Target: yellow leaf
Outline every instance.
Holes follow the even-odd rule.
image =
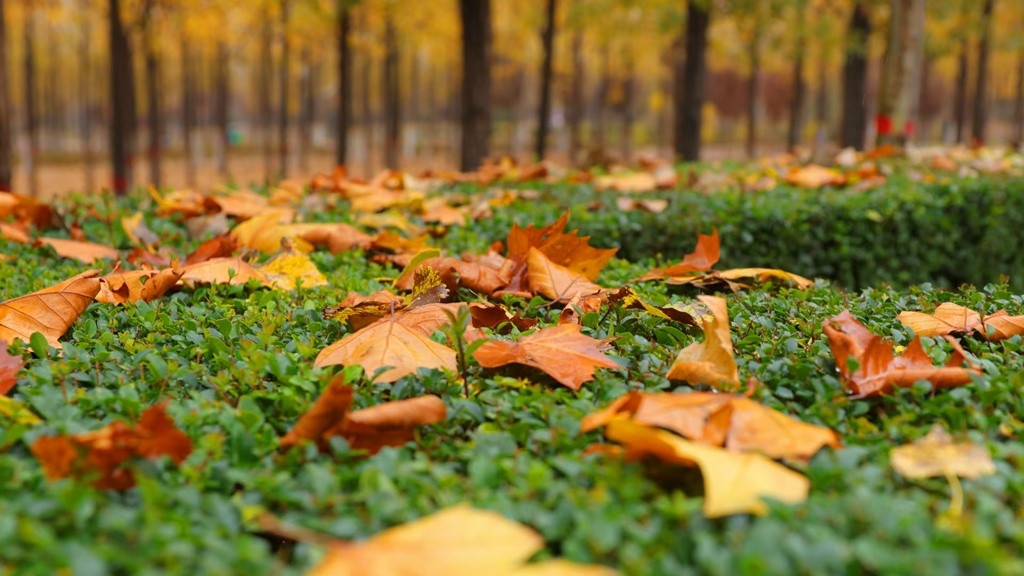
[[[941,426],[935,426],[926,436],[911,444],[894,448],[891,453],[891,463],[894,469],[905,477],[916,479],[940,476],[953,475],[971,479],[996,473],[994,464],[988,451],[985,447],[968,442],[955,443],[950,435]]]
[[[592,282],[582,273],[573,271],[568,268],[552,262],[546,255],[536,248],[530,247],[527,256],[528,283],[531,290],[552,300],[567,302],[577,295],[588,295],[603,292],[603,288]]]
[[[283,240],[281,251],[259,268],[267,275],[272,286],[276,289],[286,291],[294,290],[299,282],[306,288],[328,285],[327,280],[312,261],[307,254],[297,251],[289,240]]]
[[[690,442],[670,432],[646,426],[627,418],[615,418],[606,426],[605,433],[608,438],[625,445],[634,455],[653,455],[665,462],[685,465],[694,464],[700,468],[705,490],[703,511],[706,517],[712,518],[742,513],[764,514],[767,509],[761,498],[770,498],[791,504],[806,500],[810,486],[808,478],[759,454],[730,452],[719,448]]]
[[[667,375],[669,379],[686,381],[691,383],[711,386],[727,391],[736,391],[740,385],[738,370],[733,354],[726,303],[722,297],[700,296],[699,299],[711,310],[712,316],[702,317],[703,329],[705,336],[704,342],[691,344],[679,352]]]
[[[19,401],[6,396],[0,396],[0,416],[9,421],[18,424],[29,426],[37,425],[41,423],[41,419]]]

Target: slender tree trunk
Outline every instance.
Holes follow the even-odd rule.
[[[953,109],[956,135],[955,136],[957,144],[961,144],[965,141],[966,133],[967,98],[967,87],[969,75],[969,43],[965,34],[961,42],[958,60],[957,70],[953,103]]]
[[[185,170],[186,174],[186,185],[194,188],[197,184],[197,168],[195,160],[195,130],[198,118],[196,96],[194,54],[190,47],[190,39],[183,28],[181,38],[182,80],[182,120]]]
[[[120,195],[126,194],[131,184],[132,157],[134,148],[135,107],[134,102],[134,79],[130,47],[120,14],[120,0],[108,0],[108,15],[110,39],[110,91],[112,99],[110,137],[114,193]]]
[[[24,45],[23,55],[24,59],[25,105],[25,127],[29,143],[26,164],[28,175],[28,193],[32,196],[37,196],[39,192],[38,180],[39,118],[37,88],[37,69],[35,43],[36,27],[36,17],[30,7],[25,14],[26,20],[23,33]]]
[[[900,143],[910,140],[918,123],[917,112],[919,105],[922,68],[924,57],[924,32],[925,0],[892,0],[888,46],[884,63],[877,122],[877,142],[881,144],[889,141]]]
[[[746,154],[749,159],[755,158],[757,154],[757,123],[759,96],[759,88],[761,72],[761,37],[760,22],[755,22],[749,48],[750,70],[748,78],[748,93],[747,126],[745,148]]]
[[[280,0],[281,11],[280,16],[281,36],[282,40],[281,47],[281,59],[279,71],[279,84],[278,153],[278,178],[286,178],[288,170],[289,149],[288,145],[289,115],[290,55],[289,20],[290,0]]]
[[[373,102],[371,98],[372,58],[369,53],[364,52],[362,56],[361,77],[361,93],[362,121],[364,126],[366,142],[365,169],[366,178],[372,177],[374,166],[374,155],[376,151],[373,110]]]
[[[857,0],[851,16],[846,43],[846,59],[843,70],[843,115],[841,128],[840,143],[842,147],[852,147],[856,149],[863,149],[865,144],[865,132],[867,120],[866,90],[868,66],[867,53],[867,41],[871,31],[871,24],[867,0]]]
[[[631,160],[633,153],[633,140],[634,104],[636,85],[636,78],[633,72],[634,68],[634,61],[632,53],[627,51],[625,55],[625,76],[623,82],[622,123],[621,146],[620,152],[623,162],[627,163]]]
[[[983,0],[982,23],[982,28],[978,51],[976,82],[973,110],[972,125],[972,140],[975,145],[984,145],[986,141],[988,70],[990,46],[990,38],[992,34],[992,18],[994,7],[994,0]]]
[[[6,18],[5,10],[6,0],[0,0],[0,191],[12,191],[13,169],[12,123],[10,86],[7,59],[8,54],[7,45]]]
[[[315,105],[315,100],[313,92],[313,69],[309,46],[304,44],[300,52],[300,70],[299,99],[300,105],[298,123],[298,141],[296,149],[298,171],[305,176],[309,170],[308,158],[311,145],[311,129]]]
[[[710,3],[697,0],[687,0],[687,18],[684,41],[686,56],[682,67],[677,69],[677,76],[674,90],[675,126],[674,142],[676,155],[685,161],[696,161],[700,159],[702,115],[706,69],[707,34],[710,23]]]
[[[491,41],[491,0],[459,0],[460,16],[462,27],[462,54],[463,58],[462,81],[462,109],[461,120],[462,136],[460,160],[460,168],[464,171],[474,170],[480,166],[489,153],[489,144],[491,128],[491,84],[490,63]]]
[[[221,176],[227,179],[230,175],[229,164],[229,151],[231,146],[229,105],[230,99],[230,58],[227,43],[222,39],[218,39],[216,50],[216,72],[215,89],[216,93],[215,108],[215,121],[217,126],[218,150],[218,171]]]
[[[152,28],[151,12],[153,4],[149,3],[146,8],[147,16],[143,27],[144,43],[145,78],[147,95],[147,113],[148,151],[150,174],[150,183],[158,189],[161,185],[161,158],[162,124],[161,117],[159,63],[154,40],[155,32]]]
[[[86,192],[93,192],[95,188],[95,154],[92,144],[93,68],[90,57],[92,27],[90,22],[86,21],[81,28],[81,41],[79,57],[79,76],[80,120],[79,124],[81,135],[83,160],[85,167],[84,176]]]
[[[350,11],[345,0],[337,0],[338,28],[338,41],[337,46],[339,87],[337,94],[336,154],[335,161],[338,166],[343,166],[347,163],[348,149],[348,134],[352,123],[353,107],[352,72],[352,53],[349,45],[350,25]]]
[[[258,97],[259,109],[258,114],[261,136],[264,176],[264,181],[268,186],[273,179],[273,156],[272,133],[273,118],[272,107],[272,73],[273,61],[272,48],[273,40],[270,9],[266,8],[262,17],[259,66],[259,92]]]
[[[400,168],[400,99],[398,49],[392,11],[388,8],[385,15],[385,55],[383,73],[385,137],[384,142],[385,168],[396,170]]]
[[[591,152],[603,156],[604,152],[607,131],[606,114],[607,103],[611,85],[610,62],[610,48],[606,41],[602,46],[600,56],[600,67],[597,97],[593,103],[594,116],[593,127],[592,148]]]
[[[1018,63],[1017,67],[1013,119],[1013,146],[1018,149],[1024,148],[1024,47],[1019,49],[1018,58]]]
[[[585,105],[584,95],[585,75],[585,62],[583,54],[583,32],[578,30],[574,33],[571,46],[573,67],[569,106],[567,112],[567,120],[569,132],[569,162],[574,165],[579,162],[581,145],[581,122]]]
[[[793,97],[790,103],[788,132],[787,133],[787,149],[791,152],[795,151],[801,142],[801,134],[803,127],[804,104],[806,97],[806,84],[803,78],[807,46],[806,21],[806,5],[802,3],[798,5],[796,39],[793,59],[792,80]]]
[[[549,130],[551,107],[552,76],[554,41],[556,22],[557,0],[546,0],[546,20],[542,35],[543,57],[541,71],[541,91],[538,115],[538,125],[536,137],[535,154],[540,162],[545,158],[547,150],[547,139]]]

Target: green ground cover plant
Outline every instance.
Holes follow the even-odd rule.
[[[625,574],[1007,574],[1024,572],[1024,470],[1021,335],[996,342],[966,336],[959,341],[982,372],[962,387],[936,391],[926,380],[874,398],[849,398],[821,324],[847,309],[870,330],[905,348],[914,335],[896,316],[953,302],[982,313],[1024,314],[1024,299],[1005,282],[946,290],[935,288],[953,281],[926,265],[893,282],[908,283],[927,275],[935,284],[842,290],[823,278],[802,289],[777,280],[725,293],[738,373],[761,382],[751,398],[788,415],[835,430],[844,447],[822,449],[807,462],[786,462],[811,481],[807,501],[793,505],[769,501],[767,514],[706,518],[700,483],[665,465],[628,461],[590,448],[607,444],[599,431],[581,433],[581,420],[630,391],[683,393],[704,388],[665,378],[680,349],[705,339],[700,328],[624,307],[579,308],[582,334],[612,341],[608,354],[621,368],[600,370],[576,392],[529,366],[483,369],[468,350],[461,350],[458,370],[422,370],[388,384],[374,384],[359,366],[313,367],[319,351],[354,330],[322,314],[351,291],[364,295],[388,288],[403,267],[372,260],[371,247],[309,253],[327,284],[282,291],[253,280],[241,285],[208,284],[176,290],[150,302],[89,305],[53,349],[40,334],[9,346],[25,363],[0,414],[0,574],[305,573],[324,559],[324,546],[268,528],[265,519],[343,540],[359,540],[462,502],[498,513],[538,531],[546,545],[536,558],[606,565]],[[608,289],[630,284],[650,304],[695,304],[695,288],[631,282],[651,269],[653,255],[639,244],[670,230],[675,257],[693,250],[702,215],[737,210],[719,222],[725,265],[779,266],[807,276],[826,275],[808,261],[869,269],[889,251],[913,252],[892,243],[928,221],[928,234],[960,231],[948,207],[993,216],[997,198],[1016,198],[1021,184],[1006,180],[899,190],[896,186],[857,195],[781,190],[763,195],[671,196],[673,213],[642,217],[601,209],[589,214],[582,207],[601,196],[586,186],[545,187],[537,198],[494,207],[489,218],[435,232],[422,242],[454,253],[483,253],[491,242],[505,239],[513,223],[547,225],[571,202],[570,229],[579,226],[597,246],[619,245],[632,260],[613,258],[595,281]],[[195,448],[179,466],[165,458],[131,460],[136,486],[123,492],[94,488],[88,478],[48,479],[31,448],[42,437],[88,433],[114,422],[135,423],[146,409],[160,401]],[[354,389],[357,409],[433,393],[448,409],[445,421],[418,429],[414,441],[368,456],[335,437],[323,452],[308,443],[283,451],[279,443],[337,374]],[[128,199],[76,198],[60,208],[69,230],[126,252],[138,245],[119,220],[139,210],[162,247],[187,253],[200,244],[181,219],[155,215],[161,204],[142,196]],[[936,425],[989,451],[995,473],[955,482],[963,501],[948,478],[907,479],[890,466],[892,448],[923,438]],[[53,285],[89,268],[44,246],[1,240],[0,302]],[[878,239],[872,258],[836,249],[806,255],[785,244],[820,223],[853,247],[874,237],[859,227],[871,209],[902,228]],[[499,296],[509,310],[553,326],[564,307],[550,298]],[[350,200],[295,202],[307,220],[361,223]],[[926,337],[925,350],[938,364],[954,350],[943,338]],[[948,262],[967,250],[965,232],[943,252]],[[460,286],[450,297],[480,303],[484,296]],[[433,333],[437,343],[450,342],[464,326]],[[887,268],[860,275],[853,284],[882,280]],[[841,227],[819,212],[848,214]],[[790,260],[769,251],[793,250]],[[428,226],[413,214],[411,226]]]

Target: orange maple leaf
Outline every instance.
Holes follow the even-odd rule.
[[[600,340],[583,335],[578,324],[561,324],[556,326],[545,328],[516,342],[492,340],[484,344],[474,352],[474,357],[482,367],[495,368],[514,363],[527,365],[544,371],[561,384],[573,390],[579,390],[583,383],[592,379],[596,368],[620,368],[618,364],[603,354],[610,346],[610,340]]]
[[[51,346],[60,348],[59,339],[95,298],[100,289],[99,271],[89,270],[56,285],[0,303],[0,339],[11,341],[17,339],[28,342],[33,332],[41,332]]]

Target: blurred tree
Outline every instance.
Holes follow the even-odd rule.
[[[7,66],[8,55],[6,25],[6,0],[0,0],[0,191],[10,191],[12,187],[13,171],[12,126],[11,101],[11,86]]]
[[[675,155],[685,161],[697,161],[700,157],[702,118],[706,70],[707,36],[712,8],[710,0],[687,0],[687,13],[684,39],[685,59],[681,67],[677,65],[674,92],[675,132],[674,137]]]
[[[866,103],[867,98],[868,48],[868,39],[871,33],[870,2],[866,0],[856,0],[850,17],[846,43],[846,53],[843,71],[843,112],[839,143],[843,147],[852,147],[859,150],[864,148],[868,114]]]
[[[159,36],[156,23],[158,9],[156,0],[144,0],[140,20],[141,41],[143,45],[143,51],[147,105],[148,156],[150,167],[150,183],[157,188],[161,186],[162,128],[160,66],[157,51],[157,44]]]
[[[352,121],[353,113],[352,64],[352,52],[349,42],[351,23],[349,0],[336,0],[337,26],[337,58],[339,87],[336,98],[336,113],[337,117],[335,130],[336,146],[335,162],[339,166],[344,166],[348,159],[348,136]]]
[[[491,46],[491,0],[459,0],[460,18],[462,26],[462,106],[461,125],[462,137],[460,159],[460,168],[465,171],[477,169],[489,153],[491,110],[490,95],[491,89],[490,56]]]
[[[919,107],[924,61],[924,38],[925,0],[891,0],[888,40],[879,95],[878,115],[876,120],[878,144],[893,141],[902,143],[913,138],[920,124]]]
[[[120,0],[108,0],[108,20],[110,64],[109,68],[111,107],[110,138],[110,155],[112,164],[113,184],[114,194],[125,195],[132,183],[132,167],[134,151],[136,110],[132,51],[122,18]]]
[[[536,136],[535,155],[538,160],[543,160],[547,152],[547,142],[551,113],[552,73],[554,54],[554,41],[556,29],[557,0],[546,0],[545,24],[541,34],[542,38],[543,54],[540,76],[541,91],[540,98],[540,104],[538,108],[538,126]]]
[[[792,153],[800,144],[806,93],[806,83],[804,79],[804,71],[807,48],[807,19],[808,0],[792,0],[789,4],[795,24],[794,29],[794,42],[792,58],[793,63],[792,72],[792,90],[793,94],[790,102],[786,149]]]
[[[959,52],[957,60],[957,68],[953,106],[954,111],[955,135],[956,142],[961,144],[965,141],[966,133],[966,119],[968,104],[969,65],[970,55],[970,8],[977,0],[961,0],[960,20],[957,32],[959,39]]]
[[[399,64],[398,41],[395,28],[394,15],[395,9],[391,2],[387,2],[384,9],[384,66],[383,70],[384,116],[385,129],[384,148],[385,168],[398,170],[400,166],[401,122],[400,116],[401,100],[399,81]]]
[[[279,90],[278,135],[278,164],[277,179],[285,178],[288,173],[289,148],[288,144],[289,116],[290,75],[291,45],[289,19],[291,0],[280,0],[280,25],[281,47],[278,86]]]
[[[981,28],[977,59],[976,86],[975,90],[972,123],[972,142],[977,145],[982,145],[986,143],[987,113],[990,104],[987,100],[987,91],[990,44],[992,32],[992,21],[994,6],[994,0],[983,0]]]
[[[1014,100],[1013,123],[1013,136],[1012,145],[1020,150],[1024,145],[1024,10],[1022,14],[1016,37],[1018,45],[1016,80]]]
[[[40,147],[39,134],[39,101],[37,85],[38,70],[36,54],[36,12],[32,3],[25,3],[25,9],[23,30],[23,41],[24,45],[23,54],[24,75],[25,129],[28,139],[28,147],[26,161],[26,166],[28,173],[28,195],[37,196],[39,192],[38,169],[38,159]]]

